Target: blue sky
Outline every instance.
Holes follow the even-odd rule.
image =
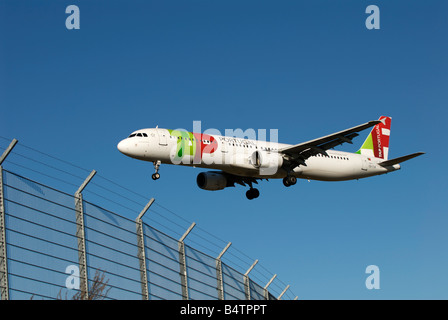
[[[446,150],[444,146],[448,95],[447,2],[438,1],[242,1],[10,1],[0,0],[0,137],[16,138],[23,144],[88,169],[96,169],[101,175],[143,195],[156,198],[157,203],[223,240],[228,241],[282,279],[301,299],[447,299],[448,238]],[[196,187],[196,175],[202,170],[175,166],[161,166],[161,180],[152,181],[153,165],[128,158],[118,152],[115,144],[134,130],[157,126],[192,130],[193,121],[202,121],[202,129],[279,129],[279,141],[295,144],[375,119],[381,115],[393,116],[389,157],[396,157],[419,151],[428,152],[424,156],[404,163],[400,172],[364,180],[332,183],[301,180],[293,187],[285,189],[280,181],[263,182],[260,186],[261,197],[249,202],[242,187],[231,188],[218,192],[207,192]],[[80,30],[67,30],[65,7],[75,3],[81,10]],[[365,268],[373,264],[380,268],[381,289],[367,291]],[[365,8],[372,3],[380,8],[380,30],[367,30]],[[366,136],[366,132],[342,150],[355,152]]]

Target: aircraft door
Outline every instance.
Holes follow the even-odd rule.
[[[221,140],[221,151],[222,153],[226,153],[228,152],[227,143],[226,141]]]
[[[159,138],[159,145],[164,146],[166,146],[168,144],[167,141],[167,131],[164,129],[158,129],[157,127],[157,131]]]
[[[367,161],[367,159],[363,157],[361,160],[362,163],[361,168],[363,171],[367,171],[367,164],[368,166]]]

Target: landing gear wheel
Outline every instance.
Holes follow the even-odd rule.
[[[290,186],[291,185],[295,185],[297,181],[297,178],[294,176],[289,176],[288,178]]]
[[[160,174],[159,173],[156,173],[152,174],[152,179],[155,180],[159,179],[160,178]]]
[[[158,173],[161,162],[162,161],[155,161],[153,162],[154,166],[155,172],[156,173],[152,174],[152,179],[155,180],[159,179],[160,178],[160,174]]]
[[[283,177],[283,182],[284,186],[288,187],[292,185],[295,185],[297,181],[297,178],[294,176],[288,176],[284,178]]]
[[[251,200],[257,198],[258,198],[260,193],[258,189],[254,188],[249,189],[246,193],[246,195],[247,199]]]

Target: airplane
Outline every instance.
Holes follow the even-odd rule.
[[[237,185],[249,186],[245,196],[250,200],[257,198],[260,193],[253,185],[258,184],[258,180],[283,179],[284,186],[289,187],[296,184],[297,178],[310,180],[329,181],[341,181],[365,178],[392,172],[401,169],[400,163],[424,154],[423,151],[388,160],[391,117],[382,116],[378,119],[344,130],[312,140],[293,145],[259,140],[189,132],[182,130],[172,130],[160,128],[153,128],[137,130],[118,143],[117,147],[120,152],[129,157],[153,163],[155,171],[152,175],[153,181],[160,178],[159,169],[161,164],[173,164],[204,168],[213,170],[199,173],[196,180],[198,187],[205,190],[214,191]],[[358,151],[354,153],[332,150],[336,146],[352,142],[359,132],[374,127]]]

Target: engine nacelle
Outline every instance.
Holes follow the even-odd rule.
[[[198,174],[197,179],[197,184],[199,188],[206,190],[214,191],[217,190],[221,190],[227,187],[227,179],[225,175],[219,173],[213,172],[202,172]]]
[[[251,163],[255,168],[260,169],[271,169],[275,170],[275,173],[283,164],[283,158],[280,154],[276,153],[269,153],[265,152],[255,151],[251,156]]]

